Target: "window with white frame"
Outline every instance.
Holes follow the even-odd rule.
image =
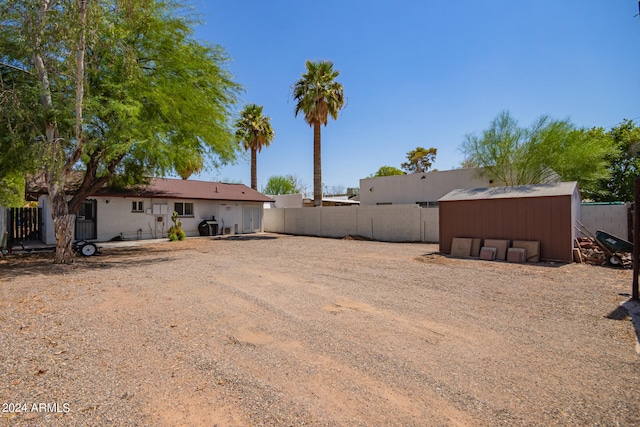
[[[132,201],[132,212],[143,212],[144,210],[144,205],[143,201]]]
[[[178,213],[178,216],[193,216],[193,203],[183,202],[175,202],[174,205],[174,211]]]

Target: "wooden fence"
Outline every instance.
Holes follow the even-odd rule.
[[[42,240],[42,208],[9,208],[7,229],[8,233],[8,241],[10,242],[30,240]]]

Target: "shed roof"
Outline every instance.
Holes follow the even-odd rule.
[[[439,202],[471,200],[504,199],[519,198],[542,197],[548,197],[572,195],[575,191],[577,187],[577,182],[574,181],[570,182],[565,182],[545,184],[516,186],[509,186],[485,188],[465,189],[455,189],[439,199]]]

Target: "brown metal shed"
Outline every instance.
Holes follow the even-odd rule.
[[[577,182],[563,182],[550,184],[453,190],[439,200],[439,243],[441,252],[451,253],[452,238],[471,238],[540,241],[540,259],[567,262],[572,262],[576,220],[580,220],[581,199]]]

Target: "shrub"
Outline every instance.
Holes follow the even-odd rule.
[[[181,227],[182,223],[179,219],[178,214],[175,210],[171,216],[172,222],[173,220],[174,225],[169,228],[168,233],[168,237],[170,241],[181,241],[186,239],[186,233]]]

